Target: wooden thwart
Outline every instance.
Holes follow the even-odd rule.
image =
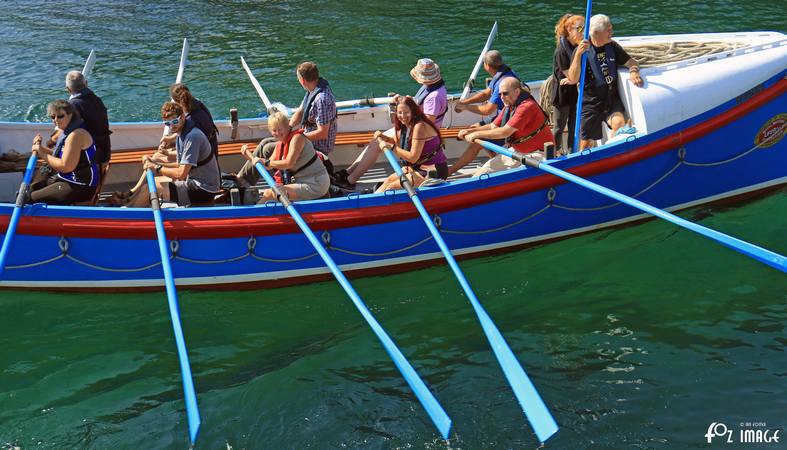
[[[116,152],[112,154],[110,164],[141,163],[141,158],[154,152],[155,148],[145,148],[135,150]],[[335,146],[348,145],[366,146],[372,138],[375,132],[347,132],[338,134],[336,140]],[[241,140],[219,144],[219,156],[228,156],[240,154],[240,149],[243,144],[251,144],[255,145],[259,142],[259,138],[254,140]],[[451,139],[456,138],[462,127],[455,127],[453,128],[442,128],[440,131],[443,139]]]

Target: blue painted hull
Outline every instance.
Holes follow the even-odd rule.
[[[787,144],[784,140],[787,81],[783,72],[757,88],[756,94],[734,99],[696,117],[646,136],[555,161],[553,165],[658,207],[677,209],[748,193],[787,183]],[[153,289],[164,287],[151,211],[142,209],[86,208],[31,205],[25,207],[0,286],[21,288],[82,290]],[[524,168],[421,190],[420,196],[437,222],[449,247],[458,255],[475,255],[510,249],[638,220],[644,217],[638,210],[617,203],[593,192],[532,169]],[[330,277],[328,270],[280,204],[249,207],[170,209],[162,211],[173,254],[172,266],[178,285],[199,288],[223,289],[291,284]],[[403,190],[384,194],[296,203],[298,209],[344,271],[351,275],[386,273],[442,262],[439,250]],[[4,230],[14,206],[3,203],[0,207],[0,229]]]

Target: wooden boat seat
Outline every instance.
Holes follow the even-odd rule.
[[[113,153],[109,164],[140,163],[143,156],[152,154],[156,149],[155,148],[145,148]],[[360,147],[367,145],[374,135],[374,132],[347,132],[337,134],[336,143],[337,146],[346,145],[356,145]],[[219,156],[226,156],[239,154],[243,144],[256,145],[260,140],[241,140],[219,144]],[[452,128],[441,128],[441,136],[445,139],[452,139],[456,138],[459,132],[464,127],[456,127]]]
[[[99,196],[102,190],[104,182],[108,173],[109,169],[109,163],[105,164],[102,164],[100,168],[100,180],[94,195],[92,199],[82,202],[75,203],[73,206],[95,206],[99,200]]]

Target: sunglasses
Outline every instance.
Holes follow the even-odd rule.
[[[508,91],[501,91],[498,93],[502,96],[507,96],[512,93]]]
[[[578,32],[582,32],[584,30],[584,26],[582,25],[578,25],[580,26],[572,27],[572,29],[577,31]]]
[[[163,124],[168,127],[179,124],[180,120],[180,119],[176,117],[176,118],[173,119],[168,121],[163,121]]]
[[[50,117],[52,120],[59,119],[63,119],[65,116],[65,114],[60,114],[56,115],[50,115]]]

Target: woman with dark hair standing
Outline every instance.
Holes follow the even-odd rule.
[[[561,150],[563,142],[562,136],[564,129],[568,123],[568,134],[567,145],[565,153],[569,153],[573,147],[578,96],[576,83],[571,83],[566,77],[566,73],[570,67],[574,50],[579,42],[583,40],[584,16],[565,14],[560,18],[555,27],[556,46],[553,61],[553,75],[555,80],[552,93],[552,104],[554,108],[554,121],[552,130],[557,150]]]
[[[446,179],[448,175],[447,159],[444,152],[444,148],[438,128],[423,112],[412,97],[406,96],[399,99],[396,110],[397,119],[394,124],[395,132],[395,138],[387,136],[381,131],[374,132],[380,149],[390,149],[398,157],[405,161],[404,172],[412,184],[417,187],[425,180],[427,172],[425,166],[432,166],[436,169],[438,178]],[[394,173],[386,179],[376,192],[380,193],[390,189],[401,189],[401,184],[398,176]]]
[[[31,185],[30,201],[34,203],[41,202],[54,205],[69,205],[93,199],[99,182],[100,172],[96,158],[96,146],[74,106],[64,100],[56,100],[47,105],[47,112],[60,132],[52,149],[42,144],[42,135],[36,135],[33,141],[32,151],[53,170],[53,174]]]

